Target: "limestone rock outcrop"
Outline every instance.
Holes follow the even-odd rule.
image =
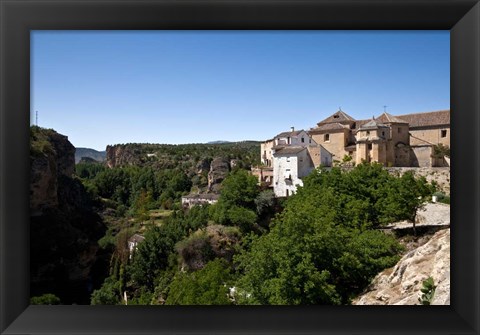
[[[216,258],[222,258],[230,262],[231,262],[237,246],[240,240],[240,232],[236,228],[219,225],[209,225],[208,227],[198,230],[188,239],[177,245],[177,251],[179,252],[182,268],[190,270],[201,270],[210,261]]]
[[[48,140],[43,151],[36,151],[32,150],[30,160],[31,165],[30,186],[30,210],[33,215],[40,215],[44,210],[57,207],[59,205],[58,192],[58,181],[61,176],[71,177],[75,168],[75,162],[74,157],[75,149],[73,145],[69,142],[67,137],[50,130],[41,135],[47,136]]]
[[[431,276],[434,280],[434,284],[437,286],[432,303],[434,305],[450,305],[450,229],[443,229],[434,234],[432,238],[425,244],[405,254],[397,264],[393,268],[387,269],[377,275],[365,293],[354,300],[352,304],[357,305],[414,305],[419,304],[418,299],[421,295],[421,289],[424,280]]]
[[[196,168],[196,174],[200,175],[204,173],[208,173],[210,169],[210,163],[209,159],[204,158],[197,163]]]
[[[220,189],[221,183],[227,176],[230,170],[230,165],[228,160],[224,158],[220,157],[215,157],[212,161],[210,165],[210,170],[208,174],[208,192],[218,193]]]
[[[134,146],[122,145],[116,145],[110,146],[110,145],[106,147],[106,163],[109,168],[117,167],[129,165],[138,165],[142,163],[140,151]]]
[[[101,219],[93,209],[88,195],[80,181],[72,177],[75,166],[75,147],[69,142],[67,137],[50,130],[39,128],[32,131],[30,160],[31,164],[30,206],[31,213],[30,222],[30,256],[31,292],[32,296],[50,293],[57,295],[64,304],[76,303],[81,304],[89,304],[89,295],[94,281],[92,269],[97,260],[98,240],[105,232],[105,227]]]

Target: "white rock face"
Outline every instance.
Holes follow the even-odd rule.
[[[409,252],[401,258],[395,267],[385,270],[376,276],[369,288],[369,291],[354,300],[352,304],[357,305],[412,305],[419,304],[418,299],[421,295],[420,289],[424,280],[431,276],[434,280],[434,284],[437,286],[432,303],[434,305],[450,305],[450,229],[445,229],[437,232],[433,236],[427,243]]]

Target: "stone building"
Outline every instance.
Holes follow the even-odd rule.
[[[182,206],[186,208],[190,208],[196,205],[201,205],[214,204],[218,202],[219,196],[218,194],[208,193],[204,193],[206,194],[192,194],[186,195],[181,197]]]
[[[434,146],[441,144],[450,148],[450,110],[410,114],[395,116],[385,112],[379,116],[366,120],[357,120],[340,110],[318,123],[316,127],[308,131],[291,129],[291,131],[281,133],[261,144],[261,154],[262,166],[252,169],[252,174],[258,177],[261,184],[273,187],[276,196],[287,196],[295,192],[298,185],[303,185],[302,178],[309,174],[313,169],[321,165],[328,167],[335,161],[341,162],[345,158],[359,165],[362,161],[382,163],[386,166],[407,167],[426,167],[449,166],[449,159],[434,157]]]
[[[306,131],[302,130],[295,130],[294,127],[291,127],[291,131],[283,132],[275,136],[273,139],[267,140],[261,144],[261,161],[264,166],[268,167],[272,167],[273,159],[274,147],[287,146],[300,146],[305,147],[309,145],[316,144],[315,142],[312,142],[312,138],[310,136]]]
[[[315,168],[321,165],[327,166],[331,166],[332,162],[332,155],[323,147],[315,142],[305,130],[295,130],[292,126],[291,131],[281,133],[277,135],[272,139],[265,141],[261,146],[261,152],[262,166],[252,168],[252,174],[256,176],[262,186],[272,187],[276,196],[288,196],[294,193],[298,185],[303,185],[301,178],[305,177]]]
[[[433,147],[440,144],[450,147],[450,110],[394,116],[385,112],[378,117],[367,120],[356,120],[344,112],[340,110],[331,116],[319,122],[316,127],[309,130],[309,134],[315,142],[320,144],[333,154],[333,159],[340,162],[346,156],[350,156],[357,165],[365,160],[369,162],[374,161],[389,166],[420,167],[443,166],[448,164],[446,160],[433,157]]]

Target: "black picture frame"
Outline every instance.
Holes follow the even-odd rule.
[[[285,0],[281,1],[213,0],[142,1],[128,0],[75,1],[71,0],[0,0],[1,48],[0,191],[0,331],[4,334],[177,334],[181,333],[210,334],[265,333],[326,334],[479,334],[479,263],[479,202],[480,75],[480,4],[472,0],[345,0]],[[445,29],[451,32],[451,106],[452,113],[451,220],[452,224],[451,305],[426,307],[414,306],[347,306],[335,307],[319,306],[283,307],[261,306],[204,307],[90,306],[29,306],[29,168],[30,29],[86,29],[93,30],[116,29],[129,30],[162,29]]]

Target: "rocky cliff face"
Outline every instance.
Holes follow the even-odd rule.
[[[450,305],[450,228],[436,232],[428,242],[404,255],[395,267],[386,270],[377,275],[370,286],[367,292],[353,301],[353,305],[412,305],[419,304],[418,299],[421,295],[420,289],[424,280],[431,276],[437,286],[432,305]]]
[[[71,177],[75,168],[74,154],[75,150],[74,146],[69,142],[67,137],[52,131],[46,131],[40,135],[37,140],[45,143],[41,150],[32,150],[31,159],[30,208],[32,215],[40,215],[46,210],[58,207],[59,203],[58,194],[58,179],[60,176]]]
[[[230,170],[230,165],[228,160],[224,158],[218,157],[213,159],[210,165],[210,170],[208,174],[208,192],[218,193],[220,189],[221,182],[226,178]]]
[[[83,304],[89,303],[89,292],[93,287],[95,279],[92,271],[98,249],[97,240],[104,235],[105,228],[100,218],[92,209],[89,198],[81,182],[72,177],[75,165],[74,155],[76,150],[66,137],[51,130],[37,129],[32,133],[31,146],[31,185],[30,198],[31,220],[30,228],[31,232],[31,296],[47,293],[54,293],[66,304],[72,303]]]
[[[142,163],[140,158],[141,158],[140,152],[138,152],[133,148],[123,145],[114,145],[112,146],[107,146],[106,151],[106,161],[109,168],[117,167],[129,165],[137,165]]]

